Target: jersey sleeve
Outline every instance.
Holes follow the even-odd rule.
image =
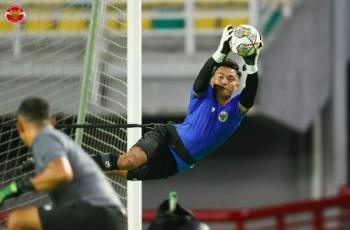
[[[213,75],[214,72],[216,67],[218,66],[218,64],[211,56],[205,63],[201,69],[197,77],[194,82],[193,87],[193,91],[198,95],[205,93],[210,86],[210,80]]]
[[[42,169],[46,167],[51,161],[60,157],[64,157],[67,156],[67,152],[63,144],[63,143],[53,136],[49,135],[40,135],[33,145],[33,155],[36,161],[41,163],[40,164]]]

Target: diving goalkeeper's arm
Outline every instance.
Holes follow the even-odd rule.
[[[258,47],[256,51],[253,55],[245,57],[243,57],[246,67],[247,75],[245,87],[242,91],[239,98],[239,108],[242,113],[245,113],[253,106],[258,86],[258,66],[257,64],[260,52],[263,46],[263,42],[261,42]]]
[[[219,46],[217,50],[215,52],[206,62],[200,71],[194,83],[193,90],[196,96],[198,96],[205,92],[208,88],[210,83],[210,80],[217,65],[222,62],[229,53],[231,51],[229,43],[230,42],[233,31],[233,27],[231,25],[227,25],[223,31]]]

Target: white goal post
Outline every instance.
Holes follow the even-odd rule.
[[[142,76],[141,72],[142,62],[142,20],[141,16],[142,6],[142,0],[134,0],[128,1],[127,10],[127,119],[128,123],[133,123],[142,124]],[[142,230],[142,182],[138,181],[128,181],[127,197],[128,221],[128,230]],[[142,134],[140,129],[128,129],[127,143],[128,149],[140,138]]]

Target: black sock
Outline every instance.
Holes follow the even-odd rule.
[[[118,166],[117,163],[119,156],[119,154],[109,153],[100,153],[92,155],[92,157],[102,170],[106,171],[113,170],[118,170]]]

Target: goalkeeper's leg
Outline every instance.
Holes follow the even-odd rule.
[[[93,156],[94,160],[98,163],[102,170],[107,171],[116,171],[120,175],[125,177],[129,180],[141,180],[165,178],[169,176],[174,175],[177,171],[176,162],[169,150],[170,135],[167,129],[163,126],[160,126],[146,133],[144,137],[137,142],[128,152],[124,154],[104,153]]]
[[[172,155],[169,151],[164,151],[159,157],[148,162],[135,169],[131,170],[106,170],[106,168],[102,168],[106,174],[116,174],[125,178],[128,180],[145,180],[160,179],[164,179],[170,176],[174,175],[178,172],[176,162]],[[101,167],[101,161],[99,164]]]
[[[131,170],[137,168],[142,165],[146,163],[148,158],[147,155],[144,150],[137,146],[133,146],[128,152],[124,154],[114,153],[99,153],[95,155],[92,155],[92,157],[95,161],[100,167],[103,171],[125,170]]]
[[[168,147],[170,139],[170,135],[167,129],[163,126],[160,126],[148,132],[125,154],[105,153],[94,155],[93,157],[103,171],[122,170],[131,170],[136,169],[150,161],[153,161],[161,155],[166,151],[169,151]]]

